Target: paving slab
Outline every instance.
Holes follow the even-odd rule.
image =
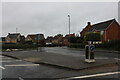
[[[103,58],[104,59],[100,58],[97,58],[95,63],[86,63],[85,60],[84,56],[78,56],[78,57],[67,55],[60,54],[47,52],[41,52],[33,51],[23,52],[17,51],[19,52],[6,52],[2,53],[2,55],[11,57],[27,61],[40,64],[45,64],[57,66],[62,67],[73,69],[77,70],[84,69],[88,68],[97,67],[110,64],[116,64],[117,62],[117,60],[110,58],[112,59],[106,58],[107,59]]]

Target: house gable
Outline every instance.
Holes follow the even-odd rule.
[[[104,40],[103,38],[104,41],[115,40],[120,40],[120,34],[119,36],[120,32],[120,27],[117,21],[116,20],[107,28],[106,29],[104,35],[106,36]]]
[[[20,35],[21,37],[20,33],[8,33],[7,38],[6,36],[6,41],[9,43],[17,43],[17,41],[20,41]]]
[[[26,41],[32,41],[34,43],[41,42],[39,41],[45,40],[44,35],[42,34],[31,34],[26,37]]]
[[[89,21],[88,24],[80,33],[81,36],[84,36],[86,32],[90,29],[91,25],[91,23]]]
[[[109,27],[110,24],[114,21],[115,21],[115,19],[111,19],[113,20],[110,20],[103,22],[92,25],[89,30],[86,31],[89,32],[90,32],[94,29],[98,31],[102,31],[106,29],[108,27]]]
[[[119,36],[120,32],[120,26],[118,22],[114,19],[110,20],[103,22],[92,25],[91,26],[88,30],[84,30],[80,33],[84,33],[81,35],[83,35],[88,32],[92,32],[95,31],[100,32],[101,36],[101,38],[102,42],[112,40],[120,40],[120,34]],[[87,26],[86,27],[87,29]]]
[[[30,41],[34,42],[35,40],[35,36],[37,35],[32,34],[34,35],[30,34],[32,35],[28,35],[26,38],[26,41]]]

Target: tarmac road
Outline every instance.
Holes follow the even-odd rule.
[[[11,58],[10,57],[2,56],[1,54],[1,59],[2,65],[0,65],[0,69],[2,69],[2,77],[5,78],[61,78],[63,79],[72,77],[81,76],[92,75],[108,73],[119,72],[118,68],[118,65],[111,65],[100,67],[90,69],[80,70],[73,70],[57,67],[46,65],[41,64],[39,65],[40,64],[35,64],[33,63],[20,60]],[[48,52],[52,52],[60,54],[76,56],[84,56],[84,52],[83,50],[81,54],[81,50],[77,50],[64,48],[54,47],[56,48],[44,48],[44,51]],[[118,57],[120,54],[116,53],[102,52],[97,52],[96,51],[95,56],[99,56],[99,58],[114,58],[118,60],[120,59]],[[91,78],[97,78],[95,77],[102,78],[118,78],[118,74],[114,74],[101,76],[94,76]],[[16,51],[16,53],[31,52],[35,52],[33,51]]]
[[[45,47],[47,48],[43,48],[43,51],[55,53],[67,55],[78,56],[85,56],[85,50],[81,49],[80,50],[78,49],[64,48],[66,47],[61,48],[63,47]],[[105,51],[100,50],[96,50],[95,53],[95,57],[100,57],[107,58],[105,57],[110,58],[120,58],[120,52],[118,53],[119,52],[114,52],[107,50],[109,51],[105,50],[107,51],[103,50]]]

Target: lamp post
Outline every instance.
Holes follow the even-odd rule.
[[[69,48],[70,46],[70,15],[68,13],[69,23],[69,37],[68,35],[69,39]]]
[[[69,23],[69,36],[70,34],[70,15],[68,13]]]

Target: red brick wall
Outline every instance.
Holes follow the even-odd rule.
[[[117,22],[114,21],[105,31],[103,36],[102,37],[102,41],[115,40],[120,40],[120,28],[117,23]],[[105,32],[106,34],[106,40],[105,37]]]
[[[119,28],[119,33],[118,31],[119,41],[120,39],[120,26]]]
[[[84,36],[86,32],[91,26],[92,25],[87,25],[80,33],[81,36]]]

